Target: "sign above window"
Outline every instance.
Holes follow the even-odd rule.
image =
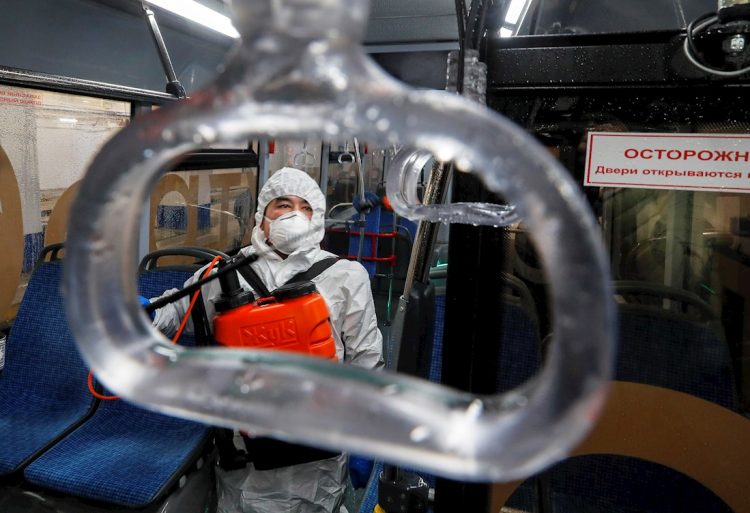
[[[750,192],[750,134],[667,134],[591,132],[588,137],[585,182],[585,186],[711,191]]]

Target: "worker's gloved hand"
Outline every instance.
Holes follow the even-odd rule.
[[[375,194],[371,192],[365,192],[364,198],[358,195],[354,197],[352,205],[359,212],[369,213],[371,209],[379,205],[380,201],[379,197]]]
[[[145,297],[139,295],[138,298],[141,305],[141,306],[145,307],[149,305],[151,303],[149,299]],[[155,320],[155,311],[148,314],[153,322],[154,318]]]

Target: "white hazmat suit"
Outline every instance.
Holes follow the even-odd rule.
[[[279,287],[295,275],[310,268],[315,262],[336,256],[319,248],[324,235],[325,198],[316,182],[304,172],[293,168],[283,168],[272,175],[259,193],[251,246],[241,249],[243,255],[257,254],[261,257],[251,265],[269,290]],[[332,458],[263,471],[256,470],[251,462],[245,470],[226,472],[218,468],[220,513],[317,513],[338,512],[342,501],[347,475],[346,454]],[[340,260],[312,280],[328,306],[338,359],[343,362],[372,369],[383,367],[382,337],[378,329],[368,274],[360,263]],[[273,251],[260,227],[267,206],[275,198],[291,195],[305,199],[313,209],[309,235],[300,248],[283,258]],[[157,310],[153,325],[169,336],[175,333],[189,305],[189,297]],[[215,312],[212,301],[222,293],[217,279],[202,288],[207,313],[210,320]],[[242,276],[238,275],[244,289],[253,290]],[[191,284],[203,274],[201,269],[185,285]]]

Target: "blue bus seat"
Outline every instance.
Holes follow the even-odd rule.
[[[190,247],[179,247],[177,248],[168,248],[154,251],[145,256],[139,265],[138,276],[138,294],[148,298],[158,297],[168,289],[182,289],[188,279],[216,256],[221,256],[228,259],[229,255],[210,248]],[[159,265],[159,259],[175,257],[191,258],[194,262],[175,265]],[[197,346],[195,333],[185,332],[180,337],[179,344],[186,346]],[[195,307],[193,320],[198,316],[205,315],[202,302],[198,302]]]
[[[446,298],[444,294],[435,296],[435,312],[433,334],[433,343],[428,380],[432,382],[440,384],[442,376],[443,342],[444,322],[445,318]]]
[[[366,193],[367,197],[376,204],[364,215],[364,240],[362,244],[362,253],[360,261],[367,271],[371,279],[390,277],[397,280],[404,280],[407,270],[416,230],[416,224],[404,218],[400,218],[382,207],[373,193]],[[360,242],[360,215],[352,205],[359,205],[359,196],[355,196],[353,204],[338,204],[329,211],[329,217],[326,221],[326,234],[323,244],[323,248],[345,258],[354,260],[358,257]],[[374,281],[374,292],[382,285]]]
[[[499,368],[497,384],[497,392],[508,391],[522,384],[534,375],[540,369],[542,360],[542,344],[540,339],[538,319],[533,300],[530,293],[523,282],[511,275],[503,273],[502,278],[506,289],[501,299],[502,320],[501,325],[502,332],[499,337],[502,352],[499,356]],[[446,301],[444,280],[447,275],[447,265],[442,265],[430,272],[430,278],[436,286],[433,345],[429,379],[434,382],[440,383],[442,372],[443,337]]]
[[[531,294],[525,284],[516,277],[503,273],[503,280],[506,290],[502,298],[502,314],[500,342],[501,340],[501,350],[498,359],[497,392],[507,392],[521,385],[531,378],[540,370],[542,363],[542,345],[537,314]],[[533,511],[528,507],[535,494],[535,484],[530,481],[520,486],[508,505],[522,511]],[[442,337],[445,296],[436,298],[435,341],[434,351],[438,346],[442,346]],[[433,356],[434,366],[442,365],[442,355]],[[429,482],[435,482],[430,476],[422,476]]]
[[[30,464],[24,471],[24,477],[32,484],[74,496],[129,507],[144,507],[165,496],[191,468],[202,454],[211,435],[210,428],[201,424],[147,411],[123,400],[103,402],[90,419]]]
[[[738,397],[732,373],[731,356],[720,326],[709,306],[692,293],[649,283],[615,282],[615,292],[622,301],[618,306],[619,342],[614,379],[663,387],[693,395],[736,411],[738,403]],[[559,464],[541,476],[541,490],[554,513],[605,511],[616,513],[676,513],[688,509],[697,511],[728,512],[728,507],[708,489],[684,475],[655,463],[618,455],[603,454],[574,457]],[[541,510],[515,493],[508,501],[507,506],[533,511]],[[668,310],[664,309],[664,302],[682,304],[681,308]],[[637,435],[623,432],[623,436]]]
[[[368,485],[362,499],[359,510],[359,513],[373,513],[378,502],[378,484],[380,476],[383,471],[383,463],[379,462],[375,462]]]
[[[738,396],[734,383],[729,346],[714,325],[700,322],[682,315],[657,309],[626,305],[622,305],[619,312],[620,342],[615,379],[655,385],[691,394],[734,410],[738,409]]]
[[[209,248],[187,247],[180,247],[176,248],[168,248],[154,251],[146,255],[140,262],[138,272],[138,293],[142,296],[150,298],[159,296],[167,290],[175,288],[180,289],[184,287],[184,282],[216,256],[221,256],[228,259],[230,257],[223,253]],[[159,259],[167,259],[177,257],[193,259],[193,263],[159,265]]]
[[[497,392],[506,392],[521,385],[531,378],[540,370],[542,363],[542,345],[539,333],[539,327],[535,313],[513,296],[506,296],[503,301],[502,312],[502,341],[498,372],[497,387]]]
[[[558,464],[547,472],[545,488],[549,490],[550,513],[592,513],[605,511],[615,513],[682,513],[686,511],[696,511],[716,513],[732,513],[731,509],[713,492],[697,481],[677,471],[653,462],[619,455],[597,454],[570,458]]]
[[[736,411],[739,400],[735,382],[730,348],[724,337],[724,331],[720,320],[710,306],[695,294],[689,291],[654,283],[631,281],[616,281],[614,286],[618,303],[620,330],[620,342],[615,379],[659,386],[690,394]]]
[[[102,401],[90,418],[28,465],[23,475],[30,484],[76,497],[129,507],[144,507],[164,497],[205,451],[212,430],[206,425],[151,412],[122,400]],[[159,296],[167,289],[180,287],[201,265],[174,266],[162,268],[146,265],[141,270],[138,280],[139,294],[149,297]],[[90,396],[84,381],[81,389]],[[159,257],[169,254],[159,251]]]
[[[87,369],[79,354],[67,324],[60,288],[62,261],[41,263],[33,273],[7,341],[6,367],[0,376],[0,437],[3,449],[0,453],[0,475],[12,473],[20,469],[38,454],[85,420],[93,410],[96,402],[87,389]]]
[[[157,297],[167,290],[175,288],[179,289],[183,288],[185,281],[191,277],[198,268],[194,270],[162,269],[145,270],[139,274],[138,281],[138,291],[139,295],[149,298]],[[194,334],[186,330],[181,335],[178,344],[185,346],[192,347],[197,345]]]
[[[531,294],[523,282],[511,275],[503,273],[502,278],[505,288],[501,301],[501,309],[503,317],[498,342],[502,344],[502,352],[498,357],[499,369],[497,383],[497,391],[508,391],[522,384],[536,374],[542,366],[542,347],[539,331],[538,318]],[[430,270],[430,279],[435,287],[435,308],[432,350],[428,380],[440,384],[442,375],[443,349],[443,336],[446,310],[445,281],[447,274],[447,265],[443,264]],[[373,469],[373,475],[366,490],[359,513],[372,513],[378,498],[378,478],[383,469],[383,463],[376,462]],[[431,488],[435,486],[436,477],[414,469],[403,469],[417,474],[425,480]]]
[[[197,269],[193,270],[185,269],[187,270],[168,269],[164,270],[158,269],[143,271],[138,278],[138,291],[140,295],[148,298],[160,296],[165,291],[174,288],[182,289],[184,285],[184,282],[192,276]]]

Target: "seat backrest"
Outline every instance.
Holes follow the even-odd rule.
[[[520,385],[533,376],[541,368],[542,352],[537,317],[529,291],[521,281],[504,274],[503,279],[507,289],[499,301],[499,308],[503,315],[497,341],[501,349],[498,362],[499,368],[497,382],[498,391],[507,391]],[[435,284],[436,288],[433,344],[429,380],[440,383],[442,362],[444,325],[446,301],[444,280],[447,275],[447,266],[440,266],[437,270],[431,271],[430,278]]]
[[[362,497],[362,501],[359,508],[359,513],[373,513],[378,503],[378,485],[380,476],[383,471],[383,464],[379,462],[376,462],[373,467],[370,479]]]
[[[739,404],[733,374],[730,349],[724,338],[723,330],[711,307],[694,294],[683,290],[652,283],[627,281],[614,283],[618,299],[620,338],[615,379],[658,386],[690,394],[735,410]]]
[[[149,298],[159,296],[167,290],[175,288],[181,289],[184,285],[184,282],[192,276],[196,272],[188,269],[183,270],[171,269],[165,270],[156,269],[144,271],[140,274],[138,280],[138,290],[140,295]]]
[[[647,308],[622,305],[619,309],[620,341],[615,379],[659,386],[690,394],[734,410],[738,408],[738,398],[734,383],[729,347],[714,326],[699,322],[677,313],[664,311],[658,308]]]
[[[159,250],[150,253],[143,258],[139,266],[138,283],[138,293],[147,298],[159,297],[166,291],[172,289],[182,289],[185,282],[207,263],[217,256],[229,259],[229,255],[210,248],[188,247],[178,247]],[[193,311],[193,319],[196,330],[200,329],[207,334],[208,330],[203,303],[198,301]],[[166,261],[175,257],[179,257],[192,259],[194,263],[160,266],[159,263],[160,258]],[[196,346],[196,340],[201,340],[201,337],[191,334],[184,333],[180,338],[179,344],[187,346]],[[200,320],[201,328],[197,328],[196,321]]]
[[[498,391],[505,391],[517,387],[536,374],[540,367],[542,359],[540,339],[536,313],[530,293],[523,282],[505,273],[502,277],[506,289],[499,301],[499,307],[503,316],[497,342],[501,345],[501,351],[498,355],[499,370],[497,380]],[[428,377],[430,381],[440,383],[442,378],[443,348],[443,337],[445,322],[447,264],[442,264],[430,270],[430,281],[435,289],[433,327],[433,340]],[[364,513],[371,513],[378,500],[378,478],[383,468],[383,463],[376,463],[359,512]],[[407,472],[415,472],[427,482],[429,486],[434,487],[435,477],[423,472],[403,469]]]
[[[619,298],[630,301],[618,304],[619,322],[619,342],[615,373],[615,380],[657,386],[689,394],[733,410],[737,409],[738,399],[733,377],[729,348],[708,306],[692,294],[659,285],[628,283],[614,284]],[[699,483],[675,471],[648,461],[616,455],[598,454],[572,458],[554,467],[542,476],[542,492],[549,500],[553,511],[592,511],[668,513],[688,510],[725,512],[729,510],[721,500]],[[534,511],[520,491],[508,501],[509,506]],[[675,306],[675,302],[682,304],[681,308],[665,309],[664,304]],[[642,436],[644,434],[623,432],[622,437]],[[635,296],[648,296],[644,301]]]
[[[74,496],[130,507],[143,507],[163,497],[201,453],[210,434],[209,426],[147,411],[123,400],[101,401],[93,413],[81,424],[41,452],[24,471],[25,478],[34,485]],[[90,404],[93,400],[86,384],[88,369],[79,357],[68,329],[59,289],[61,261],[41,265],[33,277],[12,332],[13,337],[22,337],[25,344],[11,342],[15,351],[9,354],[9,361],[20,364],[28,362],[23,368],[25,379],[20,386],[31,389],[44,400],[39,417],[67,402],[74,401]],[[181,270],[157,268],[143,271],[139,277],[139,293],[154,298],[170,288],[179,288],[195,272],[191,267]],[[2,377],[14,377],[18,370],[12,364],[10,376]]]
[[[442,376],[443,346],[443,337],[445,317],[446,299],[445,295],[436,295],[435,300],[435,313],[433,333],[433,341],[432,354],[430,363],[429,380],[436,383],[440,383]]]
[[[47,391],[38,398],[53,405],[61,400],[89,398],[86,386],[86,369],[68,327],[60,286],[62,274],[62,260],[40,265],[31,277],[8,338],[5,368],[0,386],[19,385],[23,382],[29,384],[29,390],[41,389]],[[72,376],[62,370],[70,370]]]
[[[53,442],[88,416],[96,402],[87,389],[87,368],[80,356],[68,326],[60,286],[62,271],[62,261],[55,261],[50,263],[41,263],[33,273],[8,338],[5,369],[0,376],[0,416],[10,422],[0,422],[5,445],[0,455],[0,474],[13,471],[36,453]],[[24,426],[15,426],[12,419],[28,418]]]
[[[138,282],[138,291],[140,295],[149,298],[158,297],[167,290],[172,289],[179,289],[183,288],[185,281],[193,275],[194,271],[172,269],[162,270],[158,269],[144,271],[139,275]],[[191,347],[197,345],[194,333],[183,332],[178,343],[182,345]],[[199,308],[203,305],[198,305],[198,301],[195,308]]]
[[[503,392],[515,388],[527,381],[539,371],[542,361],[542,352],[538,326],[535,315],[521,303],[508,296],[502,306],[501,342],[499,358],[499,371],[497,383],[497,392]]]
[[[4,396],[15,396],[17,401],[25,401],[29,396],[55,410],[60,408],[88,406],[93,402],[87,388],[87,368],[81,358],[68,326],[60,286],[62,271],[62,261],[41,264],[32,275],[7,341],[6,366],[0,380],[0,393]]]
[[[605,512],[616,513],[681,513],[687,511],[699,511],[715,513],[732,513],[732,509],[707,487],[695,480],[670,468],[649,461],[612,454],[597,454],[570,458],[556,465],[545,473],[542,479],[541,493],[547,497],[540,502],[540,491],[533,478],[523,482],[505,503],[506,508],[533,513]]]

